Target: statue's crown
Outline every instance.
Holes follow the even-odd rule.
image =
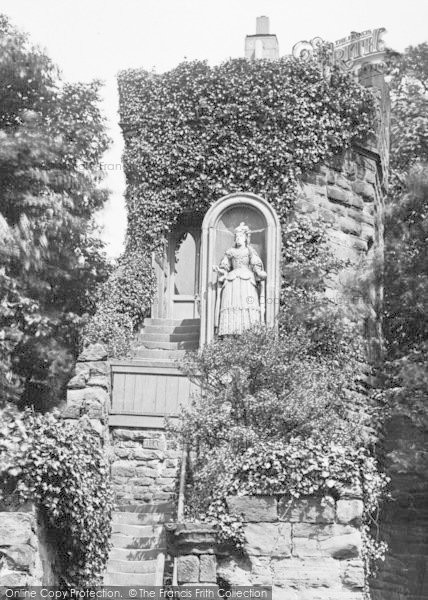
[[[243,233],[247,235],[250,233],[250,229],[249,228],[245,223],[246,222],[241,222],[234,230],[235,235],[239,233]]]

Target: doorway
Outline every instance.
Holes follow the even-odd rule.
[[[183,227],[175,231],[170,237],[169,252],[169,263],[170,267],[169,280],[169,292],[170,318],[175,320],[196,319],[200,318],[199,278],[200,260],[200,228]]]

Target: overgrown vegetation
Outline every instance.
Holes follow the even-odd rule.
[[[57,566],[62,585],[74,587],[99,583],[104,571],[108,556],[113,499],[109,481],[109,470],[100,439],[86,419],[69,424],[52,414],[42,415],[29,412],[19,413],[3,411],[0,432],[0,503],[19,504],[26,501],[35,502],[47,525],[54,533]]]
[[[83,341],[87,344],[100,342],[104,344],[110,356],[120,357],[126,355],[129,350],[134,331],[142,322],[145,316],[149,313],[154,294],[155,284],[150,254],[146,254],[141,251],[134,250],[126,253],[119,259],[117,267],[98,291],[97,313],[88,321],[83,333]]]
[[[27,37],[15,29],[4,16],[0,15],[0,218],[1,257],[0,278],[0,326],[2,333],[0,340],[0,401],[13,400],[44,410],[61,401],[77,351],[78,337],[84,315],[94,311],[93,297],[97,285],[106,278],[109,268],[93,220],[94,213],[102,207],[107,197],[107,192],[99,187],[101,176],[99,161],[108,144],[104,119],[99,108],[99,81],[88,84],[68,84],[61,81],[57,68],[41,50],[32,46]]]
[[[428,276],[427,272],[428,254],[428,43],[408,48],[402,55],[392,54],[390,60],[391,91],[392,97],[391,154],[392,186],[386,213],[385,228],[385,297],[384,330],[386,345],[384,394],[386,398],[386,406],[395,414],[402,414],[426,431],[428,427],[427,405],[428,389]]]
[[[273,204],[284,226],[296,194],[296,178],[349,146],[352,141],[363,138],[373,132],[375,99],[369,91],[359,86],[348,75],[338,72],[327,82],[316,63],[299,61],[287,57],[277,61],[234,59],[212,68],[204,62],[184,62],[170,72],[158,75],[141,70],[123,71],[119,77],[121,123],[127,140],[124,162],[128,185],[129,243],[131,247],[152,248],[160,244],[183,213],[190,212],[203,215],[212,203],[227,193],[247,191],[261,195]]]
[[[203,215],[212,203],[225,194],[237,191],[260,194],[274,206],[280,218],[285,243],[296,196],[297,178],[374,131],[375,99],[369,91],[359,86],[348,76],[338,71],[327,82],[316,63],[284,58],[277,61],[234,59],[210,68],[206,62],[186,62],[169,72],[159,75],[142,70],[123,71],[119,76],[120,110],[121,122],[126,140],[124,163],[127,180],[128,233],[125,258],[142,252],[147,258],[152,251],[164,248],[167,235],[183,214]],[[88,335],[97,328],[102,337],[108,338],[112,328],[112,319],[123,323],[123,317],[116,317],[122,310],[111,309],[111,302],[124,305],[120,279],[113,276],[106,288],[109,295]],[[141,305],[144,314],[153,296],[152,281],[147,267]],[[122,353],[127,351],[128,323],[123,326]],[[103,320],[102,313],[107,303],[109,317]],[[133,276],[134,285],[143,280]],[[120,336],[120,326],[115,335]]]
[[[283,265],[285,284],[282,290],[278,332],[262,327],[216,341],[206,347],[198,354],[188,355],[183,365],[185,372],[202,386],[203,394],[194,398],[190,409],[184,412],[180,432],[190,447],[192,459],[191,477],[187,492],[188,518],[205,519],[218,523],[222,536],[240,546],[243,542],[239,516],[228,514],[226,496],[236,494],[281,494],[296,498],[307,495],[339,496],[343,488],[355,486],[360,487],[364,502],[364,535],[363,556],[368,574],[374,572],[376,560],[383,557],[386,546],[371,533],[369,525],[377,520],[380,504],[385,495],[387,480],[380,472],[372,451],[377,439],[378,405],[368,398],[365,387],[368,374],[366,341],[362,337],[361,325],[351,321],[349,312],[324,296],[325,279],[343,265],[329,251],[322,226],[299,216],[298,223],[290,222],[288,242],[283,250],[287,260]]]

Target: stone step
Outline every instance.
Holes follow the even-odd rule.
[[[195,326],[200,326],[200,319],[166,319],[152,318],[148,318],[144,320],[144,326],[150,325],[153,326],[168,326],[179,327],[184,326],[182,327]]]
[[[114,514],[123,513],[121,512],[132,513],[166,513],[175,514],[176,506],[174,502],[147,502],[140,504],[127,504],[117,505]]]
[[[139,574],[156,573],[158,561],[157,558],[150,560],[123,560],[109,559],[107,563],[107,573],[141,573]]]
[[[158,547],[151,549],[122,548],[113,547],[110,551],[109,556],[109,560],[126,561],[150,561],[158,558],[159,552],[166,552],[166,547]]]
[[[153,525],[161,523],[165,523],[171,519],[172,513],[167,514],[163,513],[149,513],[127,512],[115,512],[112,516],[112,521],[114,524],[141,525]]]
[[[187,352],[184,350],[171,350],[153,349],[149,349],[145,347],[135,347],[133,358],[140,359],[140,358],[152,360],[174,361],[178,361],[182,359]]]
[[[135,355],[132,358],[133,362],[135,362],[144,367],[161,368],[177,368],[177,360],[166,359],[162,360],[160,359],[156,360],[152,360],[149,358],[142,357]]]
[[[140,333],[143,334],[191,334],[199,335],[200,331],[200,326],[164,326],[166,325],[159,326],[147,325],[142,329]]]
[[[128,536],[142,538],[155,538],[153,537],[159,538],[163,530],[162,525],[155,525],[151,524],[147,525],[140,524],[142,525],[131,524],[122,522],[112,521],[112,534],[122,534]]]
[[[195,336],[199,336],[201,329],[200,327],[171,327],[166,326],[160,327],[156,327],[153,325],[148,325],[139,332],[139,335],[145,335],[146,333],[164,335],[188,335],[192,334]]]
[[[178,350],[190,350],[197,349],[197,344],[194,342],[170,342],[164,341],[166,342],[150,341],[144,341],[142,344],[145,348],[150,349]]]
[[[104,586],[133,586],[137,585],[150,586],[156,586],[158,579],[157,572],[152,573],[148,573],[140,574],[135,573],[131,575],[131,577],[129,573],[124,573],[110,572],[105,575],[104,582]]]
[[[111,542],[114,548],[141,550],[152,550],[158,548],[164,544],[164,536],[152,537],[141,537],[131,536],[124,534],[120,533],[116,533],[111,535]]]
[[[153,333],[146,333],[145,331],[139,335],[139,341],[142,345],[149,341],[158,342],[184,342],[188,341],[191,342],[198,343],[199,339],[199,333],[181,334],[154,333]]]

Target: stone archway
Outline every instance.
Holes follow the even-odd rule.
[[[265,321],[268,326],[275,326],[279,305],[280,281],[280,253],[281,237],[279,220],[272,206],[264,199],[254,194],[248,193],[233,193],[220,199],[209,209],[204,218],[202,226],[200,287],[201,307],[201,326],[200,347],[213,340],[215,323],[214,318],[215,312],[217,276],[213,271],[213,266],[217,264],[224,251],[231,245],[233,229],[242,221],[246,222],[254,232],[251,242],[256,248],[263,261],[267,273],[266,286],[266,306]]]

